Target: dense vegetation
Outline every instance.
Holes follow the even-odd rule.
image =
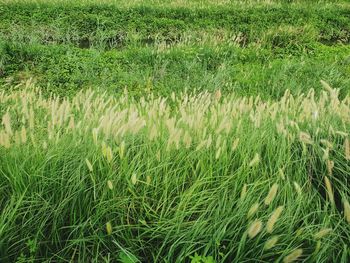
[[[176,1],[140,0],[122,1],[116,0],[44,1],[2,0],[0,7],[0,262],[181,262],[202,263],[225,262],[350,262],[350,93],[350,5],[345,1],[288,0],[270,1],[180,0]]]
[[[264,261],[281,260],[295,249],[302,249],[302,258],[308,261],[325,261],[348,262],[350,230],[349,179],[350,144],[347,130],[350,120],[350,97],[338,101],[338,91],[329,89],[317,101],[312,90],[307,94],[294,97],[288,92],[277,102],[268,102],[255,98],[221,97],[219,92],[213,95],[209,93],[173,95],[169,98],[157,98],[151,95],[137,101],[125,94],[117,99],[91,91],[81,92],[71,99],[45,98],[38,90],[28,87],[23,91],[0,93],[0,102],[7,110],[3,117],[3,129],[0,134],[1,192],[3,210],[0,225],[0,254],[10,261],[20,256],[24,261],[34,258],[40,261],[44,259],[68,261],[114,261],[119,257],[129,257],[147,262],[168,262],[189,260],[195,253],[225,262],[259,259]]]
[[[238,4],[211,6],[204,8],[180,6],[137,5],[121,6],[117,4],[52,4],[15,3],[3,5],[0,9],[0,50],[1,56],[0,67],[2,82],[11,86],[30,76],[35,77],[40,85],[45,90],[65,95],[72,95],[82,88],[99,86],[113,93],[120,93],[126,85],[132,93],[139,94],[149,90],[165,95],[178,90],[189,89],[214,90],[219,87],[224,91],[234,91],[242,95],[251,94],[277,98],[282,96],[287,87],[294,93],[309,87],[319,90],[319,79],[325,79],[334,87],[347,91],[350,87],[349,75],[350,71],[350,6],[337,4],[285,4],[260,4],[250,5]]]

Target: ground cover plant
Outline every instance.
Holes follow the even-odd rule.
[[[117,1],[99,3],[92,1],[89,5],[83,2],[47,1],[12,1],[0,7],[0,52],[1,56],[0,67],[1,82],[10,87],[29,77],[35,77],[43,90],[62,95],[73,95],[81,89],[99,86],[113,94],[122,92],[125,86],[136,95],[151,91],[165,96],[183,89],[215,91],[218,87],[224,92],[234,92],[244,95],[251,94],[277,98],[281,97],[286,89],[290,89],[292,93],[309,88],[319,89],[319,80],[324,79],[344,94],[349,90],[350,54],[349,48],[350,30],[350,5],[341,2],[299,1],[286,1],[268,2],[264,1],[222,2],[181,1],[164,3],[153,1],[138,1],[121,4]]]
[[[181,262],[202,263],[225,262],[350,262],[350,256],[350,93],[350,6],[347,1],[285,0],[267,1],[113,0],[46,1],[42,0],[1,0],[0,8],[0,262]]]

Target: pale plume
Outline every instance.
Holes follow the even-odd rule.
[[[93,172],[93,166],[89,160],[87,159],[85,159],[85,161],[89,171],[92,172]]]
[[[322,229],[316,233],[315,232],[314,238],[316,239],[320,239],[324,237],[329,234],[332,230],[331,228],[325,228],[323,229]]]
[[[332,186],[330,181],[328,177],[326,175],[325,177],[325,184],[326,188],[330,203],[334,204],[334,196]]]
[[[262,227],[262,222],[260,220],[256,220],[249,226],[248,230],[248,234],[249,238],[253,238],[261,231]]]
[[[232,146],[232,151],[235,151],[237,149],[239,142],[239,138],[237,138],[233,141]]]
[[[350,205],[349,203],[345,198],[343,202],[344,208],[344,215],[346,220],[350,225]]]
[[[125,146],[126,148],[125,143],[126,142],[122,141],[119,147],[119,155],[120,159],[124,159],[123,158],[125,154]]]
[[[111,180],[108,180],[107,183],[108,188],[111,190],[113,190],[113,184]]]
[[[273,232],[274,226],[281,214],[284,208],[284,206],[279,206],[279,207],[275,209],[275,210],[270,217],[267,223],[266,228],[266,229],[268,233],[272,233]]]
[[[22,125],[21,132],[21,141],[24,145],[27,141],[27,135],[26,128],[23,126]]]
[[[331,176],[332,176],[333,172],[334,165],[334,161],[330,160],[327,160],[327,165],[328,175]]]
[[[278,184],[276,183],[274,183],[272,187],[271,187],[269,192],[267,196],[264,201],[265,205],[268,205],[272,203],[277,193],[278,188]]]
[[[260,161],[260,156],[257,152],[251,161],[250,160],[249,167],[252,167],[258,165]]]
[[[293,184],[294,182],[294,186],[296,191],[299,196],[300,194],[301,196],[302,192],[300,185],[296,182],[294,180]]]
[[[348,138],[347,137],[344,141],[344,148],[345,156],[346,160],[350,160],[350,143]]]
[[[300,141],[306,144],[313,144],[313,142],[310,135],[308,133],[304,132],[300,132],[299,135],[299,137]]]
[[[303,253],[303,250],[301,249],[296,249],[293,251],[283,259],[283,263],[289,263],[294,262],[300,258]]]
[[[241,191],[240,198],[242,202],[245,198],[247,193],[247,184],[244,184]]]
[[[111,235],[113,231],[112,225],[111,222],[107,222],[106,225],[106,231],[108,235]]]
[[[136,173],[133,173],[131,177],[131,183],[134,185],[136,185],[137,181],[137,177]]]
[[[283,181],[284,179],[285,181],[285,175],[283,169],[279,168],[279,172],[278,170],[279,174],[279,175]]]
[[[274,236],[272,237],[268,240],[266,241],[264,246],[264,250],[269,250],[275,246],[278,241],[279,237],[278,236]]]
[[[4,125],[6,133],[9,135],[12,135],[13,134],[11,126],[11,118],[9,112],[7,112],[3,115],[2,120],[2,124]]]
[[[259,203],[257,202],[253,204],[249,210],[247,214],[247,218],[249,218],[253,216],[257,211],[259,208]]]

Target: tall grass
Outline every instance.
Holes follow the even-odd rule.
[[[207,92],[172,94],[168,99],[150,94],[140,99],[135,99],[126,92],[117,98],[97,91],[82,91],[72,98],[46,97],[29,82],[9,92],[0,91],[0,113],[2,124],[0,128],[0,262],[40,262],[44,261],[77,262],[187,262],[194,255],[212,256],[217,262],[237,262],[259,260],[265,262],[290,262],[302,259],[308,262],[348,262],[350,230],[349,219],[349,163],[346,152],[350,119],[350,97],[339,100],[338,91],[323,83],[325,89],[316,99],[313,90],[293,97],[288,91],[279,101],[266,101],[256,97],[239,97],[233,94],[223,96],[219,91],[213,94]]]

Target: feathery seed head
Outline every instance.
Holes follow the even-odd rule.
[[[233,141],[232,146],[232,151],[235,151],[236,150],[239,143],[239,138],[237,138]]]
[[[320,80],[321,84],[326,91],[330,93],[333,93],[334,91],[330,85],[326,82],[322,80]]]
[[[112,162],[113,158],[113,156],[112,149],[108,146],[107,145],[106,152],[106,156],[105,156],[108,162]]]
[[[344,210],[344,215],[346,220],[350,225],[350,205],[349,203],[345,198],[343,202]]]
[[[216,152],[215,157],[216,160],[219,159],[221,152],[222,149],[223,148],[219,147]]]
[[[328,161],[329,157],[329,148],[325,148],[327,149],[322,149],[324,154],[323,155],[322,157],[323,161]]]
[[[279,175],[283,181],[284,179],[285,181],[285,175],[283,169],[279,168],[278,173],[279,171]]]
[[[344,141],[344,148],[345,156],[346,160],[350,160],[350,142],[348,136]]]
[[[120,159],[123,159],[125,152],[125,141],[122,141],[119,147],[119,153]]]
[[[156,138],[158,137],[158,133],[156,125],[152,125],[150,129],[149,135],[149,139],[152,141]]]
[[[98,143],[98,128],[94,128],[92,131],[93,139],[95,145],[99,144]]]
[[[106,224],[106,231],[108,235],[111,235],[113,231],[112,225],[110,221],[109,220]]]
[[[258,165],[260,161],[260,155],[257,153],[256,153],[253,159],[250,161],[249,166],[250,167],[252,167]]]
[[[108,188],[111,190],[113,190],[113,184],[111,180],[108,180],[107,183]]]
[[[2,120],[2,124],[4,125],[6,133],[11,136],[13,134],[11,126],[11,118],[9,112],[7,112],[3,115]]]
[[[88,159],[85,159],[85,161],[89,171],[92,172],[93,172],[93,167],[91,163]]]
[[[217,101],[220,100],[221,96],[222,96],[221,91],[219,88],[215,93],[215,98]]]
[[[259,203],[257,202],[253,204],[249,210],[247,214],[247,218],[249,218],[253,216],[257,211],[259,208]]]
[[[343,137],[347,137],[348,135],[348,133],[346,132],[337,130],[336,132],[335,130],[335,134],[339,135]]]
[[[302,255],[303,251],[302,249],[296,249],[293,251],[283,259],[283,263],[290,263],[295,261]]]
[[[302,194],[302,190],[300,186],[297,182],[294,181],[293,184],[294,182],[294,186],[296,191],[298,195],[301,195]]]
[[[261,220],[256,220],[249,226],[248,230],[248,234],[249,238],[253,238],[260,232],[262,228],[262,224]]]
[[[325,178],[325,184],[327,192],[329,199],[329,201],[332,203],[330,204],[334,204],[334,196],[332,186],[330,181],[328,177],[326,175]]]
[[[156,154],[156,158],[159,163],[161,158],[161,153],[159,149]]]
[[[22,125],[21,132],[21,141],[24,145],[27,141],[27,135],[26,128],[23,126]]]
[[[190,132],[186,131],[183,137],[183,141],[186,149],[190,148],[192,142],[192,138],[189,133]]]
[[[295,236],[297,237],[301,236],[303,234],[304,230],[303,228],[300,228],[296,231]]]
[[[328,175],[331,176],[332,176],[333,172],[334,165],[334,161],[330,160],[327,160],[327,165]]]
[[[333,149],[333,144],[327,140],[325,139],[321,139],[320,142],[328,148],[331,149]]]
[[[136,185],[137,181],[137,177],[136,173],[133,173],[131,177],[131,183],[134,185]]]
[[[0,132],[0,145],[7,149],[10,148],[11,144],[10,141],[10,137],[8,133],[1,131]]]
[[[313,142],[310,135],[308,133],[304,132],[300,132],[299,135],[299,137],[300,141],[306,144],[313,144]]]
[[[275,246],[275,245],[278,241],[279,237],[278,236],[274,236],[272,237],[268,240],[266,241],[264,246],[264,250],[269,250]]]
[[[277,193],[278,188],[278,184],[276,183],[274,183],[272,187],[271,187],[269,192],[267,196],[264,201],[265,205],[268,205],[272,203]]]
[[[315,234],[314,237],[316,239],[320,239],[329,234],[332,230],[332,228],[325,228],[323,229],[322,229]]]
[[[279,206],[279,207],[275,209],[275,210],[270,217],[267,223],[266,228],[268,233],[272,233],[274,228],[274,226],[281,214],[284,208],[284,206]]]
[[[212,136],[211,133],[208,137],[207,142],[206,140],[206,145],[207,149],[211,146],[212,142]]]
[[[68,126],[69,129],[73,130],[75,127],[74,116],[71,116],[70,119]]]
[[[240,198],[242,202],[245,198],[247,193],[247,184],[244,184],[241,191]]]

